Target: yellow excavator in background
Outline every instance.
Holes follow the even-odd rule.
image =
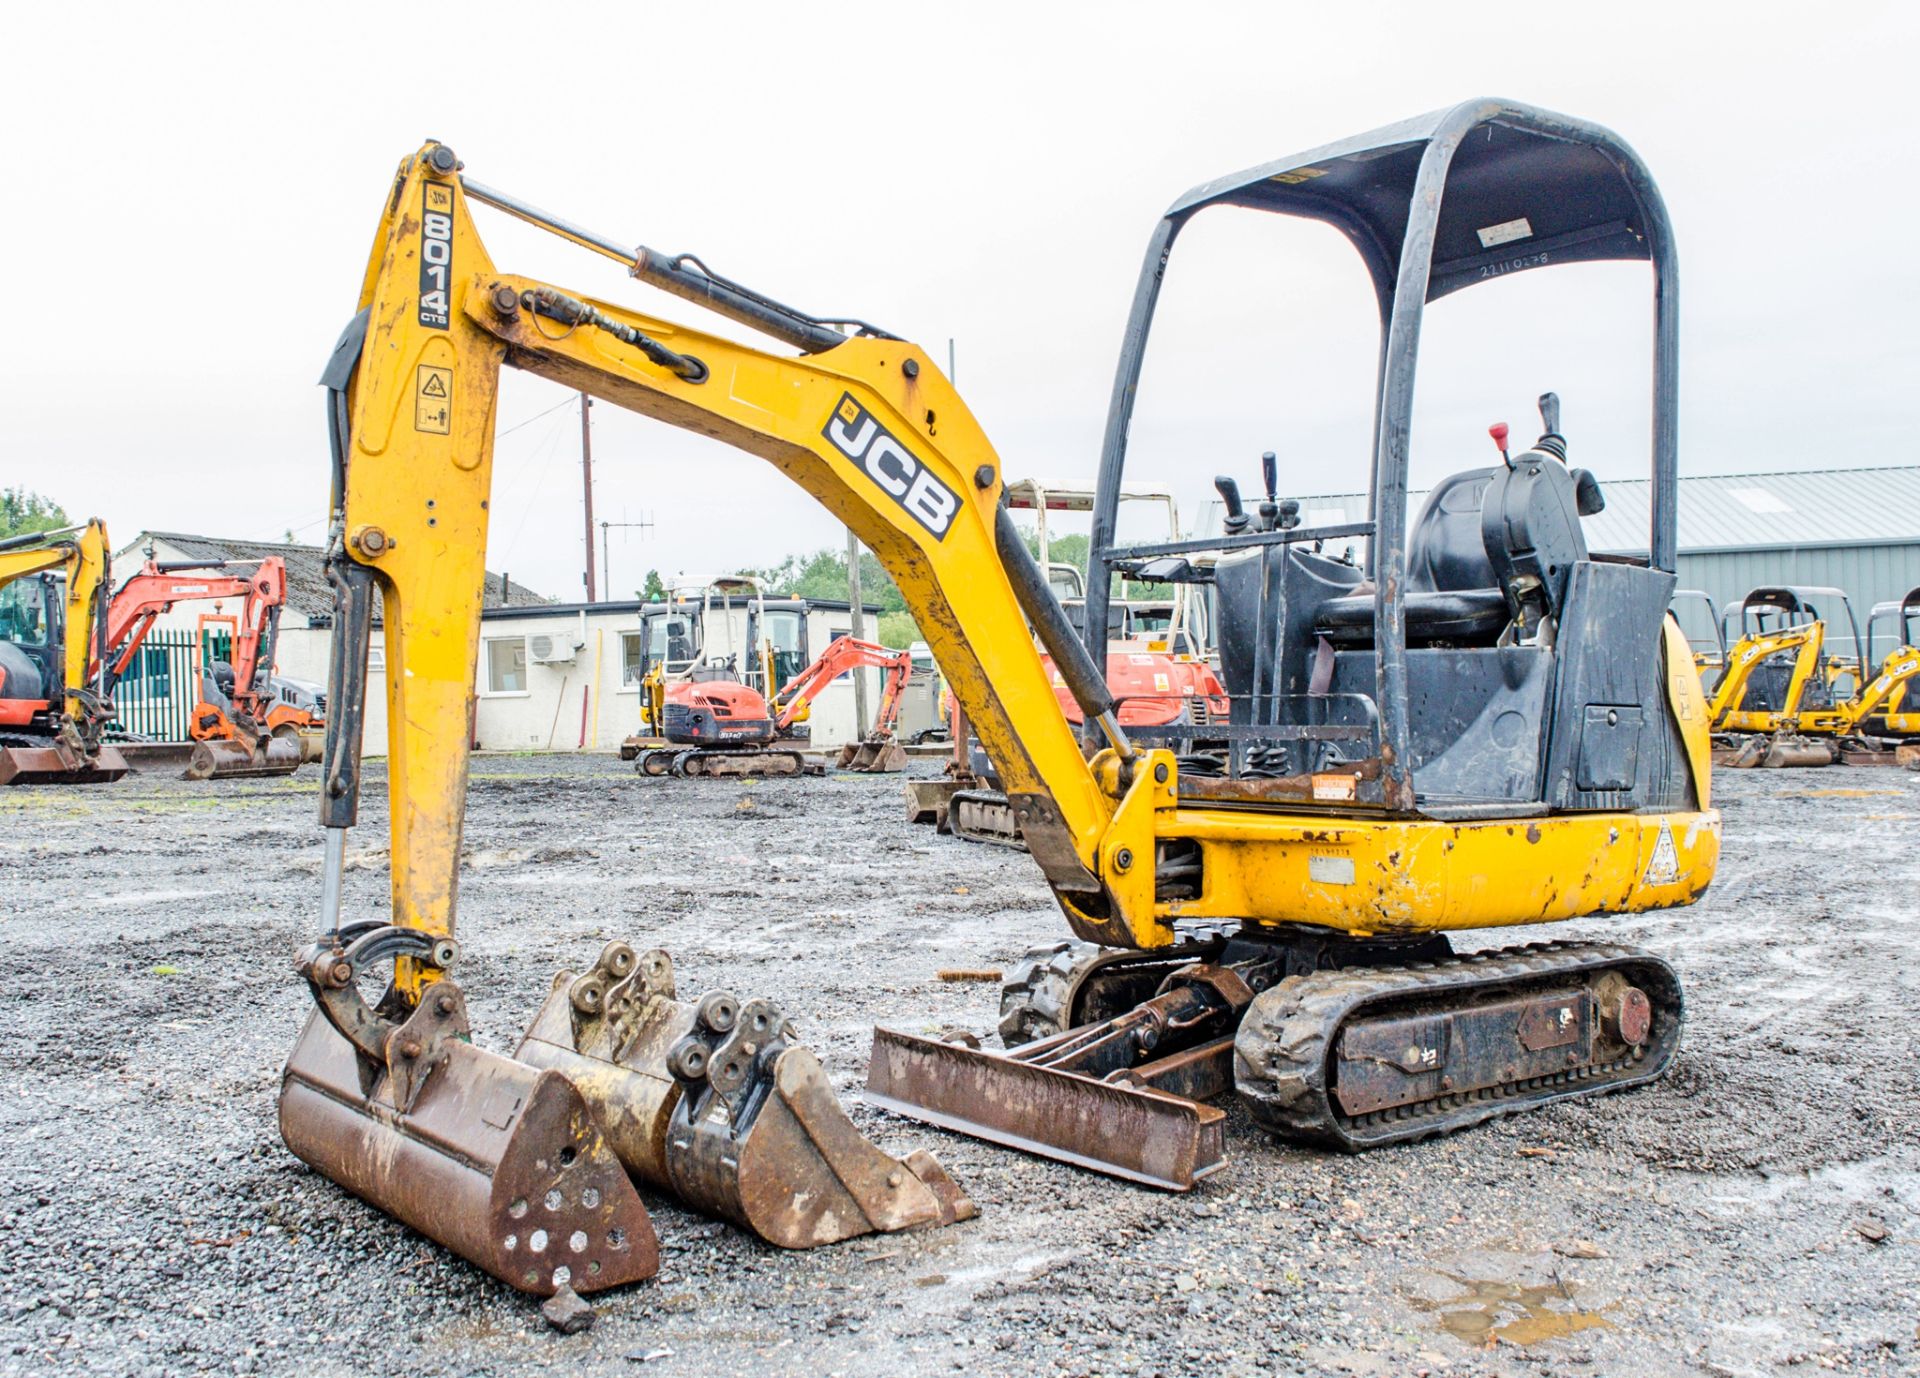
[[[0,543],[0,784],[105,783],[121,779],[129,768],[119,752],[104,740],[113,709],[106,685],[110,591],[110,551],[105,524],[94,518],[81,527],[18,536]]]
[[[1677,483],[1677,281],[1671,233],[1651,174],[1610,131],[1546,111],[1479,100],[1207,184],[1174,205],[1150,243],[1116,383],[1095,519],[1083,642],[1003,509],[1001,463],[960,396],[923,350],[870,324],[810,316],[681,257],[593,234],[467,176],[450,147],[431,142],[403,160],[386,193],[355,316],[326,371],[335,460],[329,567],[337,601],[322,815],[327,832],[321,935],[297,960],[317,1005],[284,1071],[280,1122],[287,1144],[319,1170],[526,1291],[606,1286],[651,1272],[644,1213],[619,1167],[785,1244],[958,1218],[971,1209],[929,1159],[890,1160],[852,1131],[813,1062],[766,1001],[677,1001],[666,956],[613,943],[584,975],[562,974],[513,1060],[474,1047],[450,970],[499,371],[504,364],[764,457],[846,524],[891,573],[1001,779],[1030,851],[1084,949],[1059,945],[1011,1000],[1010,1054],[877,1030],[868,1095],[910,1115],[1132,1179],[1180,1189],[1222,1166],[1222,1111],[1201,1101],[1230,1088],[1270,1131],[1353,1151],[1443,1133],[1504,1113],[1649,1082],[1676,1054],[1684,1004],[1674,971],[1653,953],[1604,942],[1555,942],[1455,956],[1443,934],[1688,905],[1712,882],[1720,820],[1710,807],[1705,706],[1683,637],[1670,619]],[[1112,542],[1130,411],[1161,273],[1181,225],[1220,204],[1318,220],[1347,235],[1371,272],[1384,325],[1369,520],[1319,528],[1284,522],[1143,547]],[[1546,263],[1610,258],[1650,263],[1655,327],[1650,547],[1638,560],[1589,558],[1579,520],[1604,500],[1591,475],[1572,467],[1551,394],[1538,443],[1456,474],[1407,522],[1407,444],[1421,314],[1428,299]],[[1157,581],[1212,582],[1231,717],[1216,755],[1189,758],[1121,727],[1102,672],[1109,568]],[[495,268],[474,227],[474,205],[488,205],[614,260],[634,276],[797,349],[779,354]],[[390,914],[343,922],[344,830],[354,822],[374,596],[384,600],[392,872]],[[1089,758],[1057,699],[1034,633],[1104,745]],[[1365,540],[1364,564],[1321,553],[1334,540]]]
[[[1725,665],[1708,706],[1715,739],[1714,763],[1732,768],[1896,764],[1891,746],[1920,727],[1915,715],[1899,712],[1909,682],[1920,675],[1920,653],[1910,646],[1898,647],[1875,669],[1846,593],[1831,587],[1782,586],[1757,588],[1726,612],[1726,620],[1744,633],[1725,654]],[[1853,642],[1853,654],[1828,653],[1827,622],[1843,617]]]

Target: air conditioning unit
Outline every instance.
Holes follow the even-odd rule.
[[[529,637],[529,656],[534,663],[545,664],[572,663],[583,642],[574,640],[570,634],[537,634]]]

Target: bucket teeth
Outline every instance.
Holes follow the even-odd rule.
[[[868,1141],[847,1117],[816,1057],[794,1043],[787,1019],[773,1002],[713,991],[691,1005],[674,998],[671,965],[664,953],[649,953],[624,977],[614,975],[620,944],[611,944],[588,974],[559,977],[516,1055],[524,1063],[563,1072],[578,1088],[622,1162],[640,1181],[671,1192],[693,1208],[728,1219],[781,1248],[808,1248],[874,1232],[887,1232],[972,1218],[976,1209],[931,1155],[921,1152],[896,1160]],[[603,984],[600,1012],[584,1015],[574,994]]]

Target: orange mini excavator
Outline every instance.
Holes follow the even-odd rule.
[[[197,700],[188,722],[194,745],[184,777],[193,779],[292,774],[305,760],[318,760],[318,740],[302,734],[323,726],[323,700],[311,700],[272,676],[275,643],[286,590],[284,561],[270,555],[246,573],[229,573],[229,562],[148,562],[113,595],[107,618],[108,691],[122,678],[159,616],[183,602],[241,599],[241,611],[231,619],[231,662],[202,659]]]
[[[668,745],[641,753],[635,770],[648,776],[795,776],[811,769],[793,729],[809,716],[811,704],[822,688],[851,670],[875,665],[888,671],[880,708],[873,727],[860,742],[844,745],[836,764],[845,769],[873,773],[897,771],[905,765],[905,753],[893,740],[894,724],[911,667],[910,653],[850,637],[839,637],[812,663],[785,683],[771,699],[734,676],[732,668],[705,671],[697,665],[687,678],[668,683],[657,666],[641,686],[651,721],[659,723]]]

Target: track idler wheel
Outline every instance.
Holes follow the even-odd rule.
[[[869,1142],[845,1115],[817,1059],[793,1042],[785,1016],[769,1002],[710,992],[693,1005],[675,999],[671,962],[659,951],[638,955],[627,944],[613,943],[589,973],[577,978],[562,972],[516,1055],[523,1062],[562,1071],[577,1085],[622,1161],[642,1181],[670,1192],[695,1209],[728,1219],[781,1248],[808,1248],[852,1237],[970,1219],[975,1208],[932,1157],[921,1151],[896,1160]]]
[[[663,749],[652,749],[640,755],[635,768],[638,774],[653,777],[660,777],[670,774],[677,751]]]
[[[650,1218],[582,1097],[566,1078],[477,1048],[470,1041],[464,1000],[456,984],[442,975],[409,1011],[391,988],[378,1007],[367,1007],[354,984],[374,963],[404,954],[432,966],[439,944],[417,930],[365,925],[307,949],[299,964],[320,1005],[307,1020],[283,1073],[278,1119],[287,1147],[318,1172],[512,1286],[535,1295],[551,1295],[563,1285],[584,1293],[651,1277],[658,1269],[658,1246]]]

